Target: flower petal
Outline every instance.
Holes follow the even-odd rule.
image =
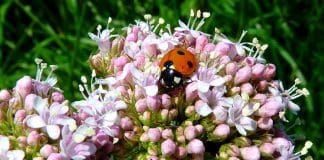
[[[47,106],[48,108],[48,103],[46,99],[42,99],[41,97],[37,96],[36,98],[35,96],[34,103],[35,104],[34,108],[37,112],[39,114],[43,113],[44,111],[48,109]]]
[[[127,108],[127,104],[123,101],[116,101],[115,104],[115,106],[114,106],[116,110],[126,109]]]
[[[237,130],[241,135],[246,136],[247,134],[248,133],[244,130],[243,126],[236,124],[235,126]]]
[[[0,145],[1,143],[0,148],[0,153],[3,153],[8,151],[10,146],[9,138],[8,137],[0,136]]]
[[[102,122],[103,124],[101,125],[106,126],[110,126],[114,124],[116,121],[117,123],[118,117],[119,119],[117,112],[115,111],[110,111],[106,113],[105,114],[103,118],[103,122]]]
[[[210,82],[210,85],[213,86],[220,86],[224,84],[225,82],[224,78],[220,77],[217,77],[216,79]]]
[[[51,139],[55,140],[59,138],[60,134],[60,129],[58,125],[47,125],[46,128],[47,133]]]
[[[298,105],[291,101],[288,101],[288,106],[289,110],[296,114],[297,114],[297,113],[300,109],[299,105]]]
[[[240,120],[240,124],[243,128],[247,130],[252,131],[256,130],[257,126],[257,123],[252,119],[248,117],[241,117]]]
[[[158,92],[158,86],[156,85],[152,85],[144,87],[145,91],[148,96],[155,96]]]
[[[203,116],[207,116],[211,113],[213,112],[211,108],[209,107],[207,103],[202,104],[204,105],[199,106],[197,110],[196,110],[199,115]]]
[[[202,81],[198,81],[197,86],[198,91],[204,93],[208,92],[210,85],[207,83]]]
[[[7,154],[7,158],[10,160],[23,160],[25,156],[25,153],[21,150],[10,150],[12,151],[8,151]]]
[[[33,115],[29,117],[28,116],[27,122],[27,126],[31,127],[32,128],[41,128],[46,126],[46,124],[44,120],[42,119],[43,118],[37,115]]]
[[[68,106],[58,104],[54,104],[50,106],[50,116],[54,116],[56,117],[58,115],[63,115],[69,111],[69,110]]]

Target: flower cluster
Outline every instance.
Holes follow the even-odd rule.
[[[46,80],[41,80],[43,70],[48,66],[37,58],[36,63],[38,67],[36,79],[26,76],[20,79],[12,90],[0,90],[0,127],[7,130],[0,130],[0,159],[20,159],[29,158],[58,160],[79,159],[186,159],[228,159],[232,160],[241,159],[249,160],[268,159],[297,159],[301,156],[306,154],[312,143],[307,141],[303,149],[295,152],[293,142],[277,124],[287,121],[284,114],[288,111],[296,114],[301,108],[292,101],[301,96],[310,94],[305,88],[301,89],[297,87],[301,82],[297,78],[291,88],[285,90],[281,81],[275,79],[276,71],[276,65],[269,63],[262,57],[268,45],[262,44],[255,38],[250,42],[242,42],[246,32],[244,31],[237,42],[232,42],[216,29],[214,35],[207,34],[199,30],[211,13],[191,10],[188,24],[179,20],[179,26],[173,29],[161,18],[156,20],[150,15],[144,15],[144,21],[137,20],[135,24],[126,27],[126,36],[112,34],[114,29],[108,28],[112,18],[109,18],[107,28],[102,30],[101,26],[97,26],[97,34],[89,33],[90,38],[98,43],[98,51],[90,57],[90,63],[93,69],[90,80],[82,75],[79,89],[85,99],[70,103],[64,99],[63,93],[60,89],[55,87],[56,79],[51,75],[56,66],[51,66],[51,70]],[[170,91],[160,84],[160,72],[159,63],[163,56],[176,47],[184,48],[194,54],[199,64],[197,69],[181,86]]]

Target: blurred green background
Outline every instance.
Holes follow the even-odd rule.
[[[34,60],[37,56],[50,64],[56,64],[60,67],[56,74],[59,79],[59,85],[65,92],[65,96],[70,100],[77,100],[81,98],[77,87],[81,75],[90,75],[91,72],[87,60],[90,54],[96,50],[96,44],[89,39],[87,32],[96,32],[97,23],[105,26],[109,16],[113,18],[112,26],[115,26],[117,33],[123,27],[137,19],[141,19],[145,13],[149,13],[156,17],[162,17],[174,27],[178,24],[178,19],[187,20],[190,9],[212,12],[210,16],[202,30],[213,34],[215,26],[231,38],[238,39],[243,29],[248,31],[248,35],[244,40],[248,41],[257,36],[261,43],[269,43],[269,48],[265,55],[268,61],[277,65],[277,77],[283,81],[286,88],[292,85],[294,79],[298,77],[303,80],[304,84],[309,90],[311,94],[306,98],[301,98],[297,101],[301,106],[300,118],[291,118],[288,124],[288,134],[292,135],[299,149],[308,138],[316,144],[311,151],[311,155],[316,159],[324,158],[324,139],[323,135],[324,127],[324,94],[322,85],[324,85],[324,69],[323,36],[324,32],[323,1],[318,0],[270,1],[249,0],[245,1],[237,0],[187,0],[179,2],[175,0],[169,1],[165,0],[149,1],[135,0],[131,2],[121,0],[109,1],[58,0],[54,1],[32,0],[21,1],[15,0],[0,0],[0,88],[10,88],[15,85],[15,81],[24,75],[35,75],[36,71]]]

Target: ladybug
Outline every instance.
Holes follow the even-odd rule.
[[[171,50],[160,60],[159,67],[161,70],[161,76],[159,81],[164,87],[168,89],[172,89],[178,87],[183,84],[183,83],[187,77],[188,78],[191,74],[195,72],[198,66],[198,63],[194,54],[187,50],[182,48],[175,48]]]

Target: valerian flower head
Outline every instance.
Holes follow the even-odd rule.
[[[225,159],[233,160],[244,159],[297,159],[306,154],[313,143],[307,142],[300,151],[294,152],[294,146],[282,128],[278,128],[279,118],[286,121],[284,115],[287,110],[297,113],[301,108],[292,101],[300,96],[309,94],[306,89],[298,89],[299,80],[289,89],[285,90],[280,80],[275,80],[277,66],[266,62],[263,57],[268,45],[262,44],[255,38],[250,42],[242,42],[247,32],[244,30],[238,41],[231,41],[216,28],[213,36],[200,30],[205,23],[206,19],[212,15],[208,12],[196,11],[191,10],[188,22],[179,21],[179,26],[174,29],[162,18],[146,14],[143,21],[138,20],[124,28],[124,34],[114,35],[114,29],[109,27],[112,18],[109,18],[107,28],[97,27],[97,34],[89,33],[90,38],[98,44],[98,52],[89,58],[93,69],[90,81],[83,75],[79,86],[83,99],[72,103],[70,109],[62,91],[54,87],[58,80],[51,74],[57,67],[53,66],[46,79],[41,78],[47,65],[40,59],[36,59],[38,69],[35,80],[26,75],[18,81],[14,90],[0,90],[0,128],[16,125],[12,133],[0,130],[0,141],[0,159],[47,158],[51,160],[88,159],[129,159],[133,158],[146,159]],[[166,78],[177,81],[172,75],[161,75],[166,58],[172,73],[180,74],[180,84],[174,88],[167,88],[160,80]],[[191,61],[178,61],[170,51],[176,48],[181,48],[189,51],[174,53],[186,60],[188,52],[192,52],[191,60],[197,59],[197,65],[192,65]],[[191,68],[190,73],[185,74],[186,67]],[[21,125],[26,131],[17,130]],[[9,146],[9,139],[15,143]]]

